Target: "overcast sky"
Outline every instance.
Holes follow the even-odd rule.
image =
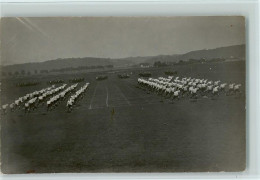
[[[168,55],[185,53],[193,50],[206,49],[241,44],[245,44],[245,26],[243,17],[233,17],[169,17],[165,18],[153,17],[119,17],[106,17],[58,18],[7,18],[1,19],[1,65],[31,62],[39,62],[58,58],[81,57],[95,57],[118,58],[134,56],[150,56],[163,54]]]

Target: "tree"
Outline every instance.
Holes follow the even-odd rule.
[[[179,64],[183,64],[185,62],[183,60],[179,60]]]
[[[100,69],[105,68],[103,66],[99,65],[98,64],[97,69]]]
[[[7,73],[9,74],[7,75],[12,76],[13,73],[11,71]]]
[[[25,75],[25,70],[21,70],[21,75]],[[19,74],[19,73],[18,72],[18,74]]]
[[[2,72],[2,76],[6,76],[6,72]]]
[[[31,75],[31,72],[29,71],[28,70],[27,75]]]
[[[48,73],[48,70],[40,70],[40,72],[41,74]]]
[[[36,70],[34,70],[34,74],[37,74],[39,72]]]
[[[19,75],[19,72],[17,71],[15,71],[14,75],[17,76]]]
[[[154,63],[154,67],[163,67],[168,65],[164,62],[158,61],[157,61]]]
[[[160,61],[156,61],[155,63],[154,61],[154,66],[156,67],[160,67],[161,66],[161,62]]]
[[[109,68],[113,68],[113,65],[108,65],[105,67]]]

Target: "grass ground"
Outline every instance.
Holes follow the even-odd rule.
[[[166,98],[162,103],[160,97],[152,93],[148,94],[144,91],[135,87],[140,69],[128,69],[132,74],[129,79],[119,79],[115,73],[108,73],[108,79],[103,81],[95,81],[96,73],[74,75],[78,76],[84,76],[86,80],[91,83],[86,95],[77,105],[71,113],[66,112],[65,102],[63,102],[50,112],[46,112],[45,106],[41,106],[27,115],[21,110],[1,116],[1,126],[2,140],[1,144],[2,172],[7,173],[83,172],[153,172],[214,171],[239,171],[245,169],[245,97],[226,96],[222,95],[214,100],[210,98],[200,98],[195,102],[191,102],[187,97],[171,104]],[[238,62],[224,63],[179,66],[175,68],[180,75],[204,78],[229,82],[241,83],[244,95],[245,79],[244,63]],[[2,82],[2,102],[7,103],[24,94],[48,86],[44,83],[35,87],[12,88],[13,83]],[[151,72],[154,77],[161,75],[168,68],[153,68],[146,70]],[[40,78],[42,82],[55,78],[51,76],[45,76]],[[60,77],[70,79],[71,75],[60,75]],[[11,82],[19,81],[16,79]]]

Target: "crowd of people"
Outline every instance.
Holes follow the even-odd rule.
[[[233,83],[229,82],[229,83],[222,82],[219,80],[215,81],[204,79],[187,77],[171,76],[166,77],[157,77],[159,78],[144,77],[138,78],[138,88],[142,89],[148,93],[155,93],[161,97],[162,99],[165,98],[173,100],[182,98],[187,97],[192,99],[196,99],[200,97],[216,97],[222,94],[227,96],[234,95],[239,95],[241,94],[240,90],[241,84]],[[47,111],[52,109],[61,102],[65,100],[65,96],[69,97],[66,102],[67,111],[71,111],[76,102],[84,96],[84,94],[88,88],[89,84],[90,83],[86,83],[76,91],[78,84],[78,82],[67,87],[67,83],[55,88],[55,85],[39,90],[34,91],[18,98],[9,104],[5,104],[1,106],[1,111],[5,114],[8,108],[11,112],[19,108],[24,109],[26,113],[31,111],[35,109],[42,104],[46,103],[47,107]],[[80,81],[84,80],[84,78],[79,78],[75,81]]]
[[[195,99],[199,97],[218,96],[222,93],[226,95],[231,95],[240,94],[240,90],[241,84],[229,83],[230,84],[225,83],[221,83],[221,81],[220,80],[216,81],[211,81],[207,79],[201,79],[197,78],[185,77],[181,78],[177,76],[176,77],[170,76],[166,77],[168,78],[161,77],[157,78],[138,78],[138,82],[139,86],[138,87],[144,90],[148,90],[148,93],[153,92],[163,97],[172,99],[172,100],[176,99],[180,99],[182,97],[189,97],[193,99]]]
[[[77,83],[82,82],[86,79],[84,78],[72,78],[74,79],[69,79],[69,82],[72,83]]]
[[[32,81],[30,82],[20,82],[16,84],[16,87],[24,87],[31,86],[35,86],[41,83],[38,81]]]
[[[64,83],[64,80],[60,79],[55,79],[57,80],[51,80],[46,83],[48,84],[52,84],[50,85],[55,84],[59,84]]]
[[[76,90],[76,93],[72,95],[71,96],[67,102],[67,109],[69,113],[71,111],[73,106],[75,105],[78,100],[83,98],[84,94],[86,91],[89,85],[89,83],[86,83],[85,85],[81,87],[77,92]]]
[[[51,110],[52,109],[57,105],[64,100],[66,95],[75,91],[75,90],[78,85],[78,83],[77,83],[75,84],[74,84],[70,86],[64,90],[53,96],[46,102],[47,106],[47,111]]]
[[[19,97],[13,102],[9,104],[6,104],[2,105],[1,109],[5,114],[7,110],[9,107],[11,111],[14,111],[15,109],[25,107],[23,108],[28,109],[31,105],[32,107],[38,98],[40,96],[47,93],[48,92],[54,89],[55,87],[53,84],[52,86],[36,91],[31,92],[33,93],[27,93],[26,95]]]
[[[87,83],[77,91],[76,90],[78,83],[68,86],[67,88],[67,84],[64,84],[58,87],[55,87],[55,85],[39,90],[28,93],[26,95],[19,97],[15,100],[9,104],[5,104],[1,106],[1,109],[0,109],[3,114],[7,114],[7,111],[13,112],[17,109],[24,109],[25,113],[28,113],[34,110],[38,107],[45,104],[46,102],[47,107],[47,111],[49,111],[59,104],[61,102],[65,100],[65,97],[69,95],[69,94],[73,94],[69,99],[71,99],[68,101],[72,102],[72,105],[81,97],[87,88],[89,84],[90,83]],[[74,94],[73,93],[76,91],[76,93]]]

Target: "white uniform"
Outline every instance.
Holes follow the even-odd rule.
[[[175,97],[179,96],[179,92],[181,91],[175,91],[174,94],[174,96],[177,96]]]
[[[230,90],[233,90],[234,88],[234,84],[230,84],[229,87]]]
[[[242,85],[239,84],[234,86],[234,90],[236,90],[236,91],[240,89],[238,88]]]
[[[213,95],[214,94],[218,92],[218,86],[216,87],[214,87],[212,93],[213,91]]]

